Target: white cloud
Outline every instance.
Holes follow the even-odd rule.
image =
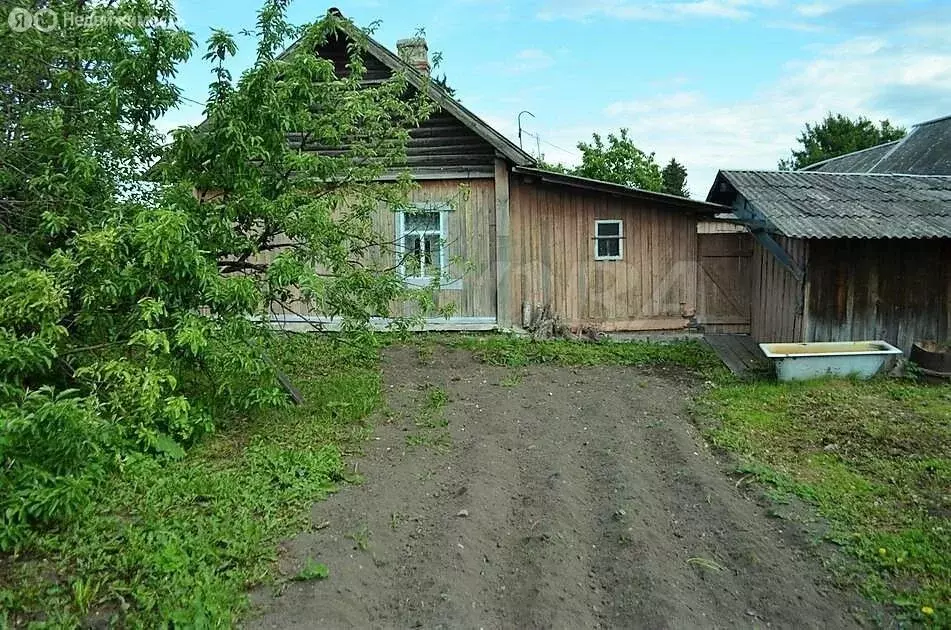
[[[752,15],[753,9],[775,4],[774,0],[655,0],[648,1],[624,0],[603,0],[571,1],[557,0],[540,10],[538,17],[545,20],[567,19],[584,20],[595,17],[607,17],[615,19],[657,21],[667,21],[695,17],[700,18],[745,19]]]
[[[533,48],[520,50],[509,60],[495,64],[500,70],[509,74],[522,74],[534,72],[542,70],[552,66],[554,62],[554,58],[543,50]]]
[[[589,139],[592,132],[606,133],[626,126],[638,147],[654,153],[661,164],[673,157],[687,165],[692,196],[704,199],[718,168],[775,169],[779,159],[787,156],[804,124],[822,119],[828,111],[878,120],[888,118],[897,124],[908,125],[948,113],[946,100],[934,95],[951,94],[951,42],[934,40],[924,47],[919,38],[912,49],[908,31],[900,31],[891,38],[856,37],[836,45],[813,50],[810,55],[784,66],[778,79],[733,100],[714,99],[679,80],[648,96],[606,103],[589,102],[584,106],[591,114],[576,120],[548,120],[544,111],[536,111],[537,119],[529,121],[529,130],[542,136],[540,147],[547,160],[577,165],[580,157],[574,147],[579,140]],[[517,138],[513,114],[487,118],[511,138]],[[536,153],[535,138],[525,137],[525,149]]]
[[[539,11],[537,15],[542,20],[556,20],[563,19],[583,21],[600,17],[625,20],[656,21],[670,21],[694,18],[712,18],[728,20],[745,20],[773,9],[771,26],[799,30],[811,30],[822,28],[821,20],[843,9],[864,5],[895,3],[895,0],[818,0],[786,2],[779,0],[549,0]]]
[[[845,8],[866,4],[870,4],[872,0],[826,0],[814,2],[797,3],[794,10],[800,15],[807,18],[820,18]]]

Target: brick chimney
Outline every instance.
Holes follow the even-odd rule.
[[[397,42],[397,49],[399,57],[409,65],[414,67],[422,73],[428,75],[430,72],[430,67],[428,53],[428,47],[425,39],[421,37],[411,37],[413,38],[402,39]]]

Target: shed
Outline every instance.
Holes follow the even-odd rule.
[[[759,171],[720,171],[709,193],[708,201],[732,206],[735,219],[749,227],[755,243],[751,268],[751,334],[760,341],[839,341],[882,338],[908,352],[914,340],[948,341],[951,334],[951,180],[950,176],[807,171],[785,172]]]

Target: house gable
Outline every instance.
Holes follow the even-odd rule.
[[[461,104],[432,81],[430,77],[408,64],[351,23],[336,8],[329,11],[341,19],[340,35],[315,51],[321,57],[333,61],[338,76],[347,76],[348,46],[355,41],[362,49],[362,58],[367,71],[364,81],[367,85],[377,84],[389,78],[396,72],[402,72],[412,87],[425,93],[438,107],[431,117],[417,129],[411,132],[411,140],[407,148],[407,164],[417,179],[424,179],[428,176],[471,176],[475,174],[492,175],[496,155],[516,165],[534,166],[535,160]],[[301,44],[298,39],[282,53],[282,57],[293,54]]]

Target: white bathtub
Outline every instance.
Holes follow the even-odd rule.
[[[852,376],[863,379],[869,378],[878,373],[890,357],[903,354],[900,350],[884,341],[858,341],[852,342],[776,343],[763,343],[759,345],[765,356],[775,362],[777,376],[780,381],[803,380],[825,376]]]

